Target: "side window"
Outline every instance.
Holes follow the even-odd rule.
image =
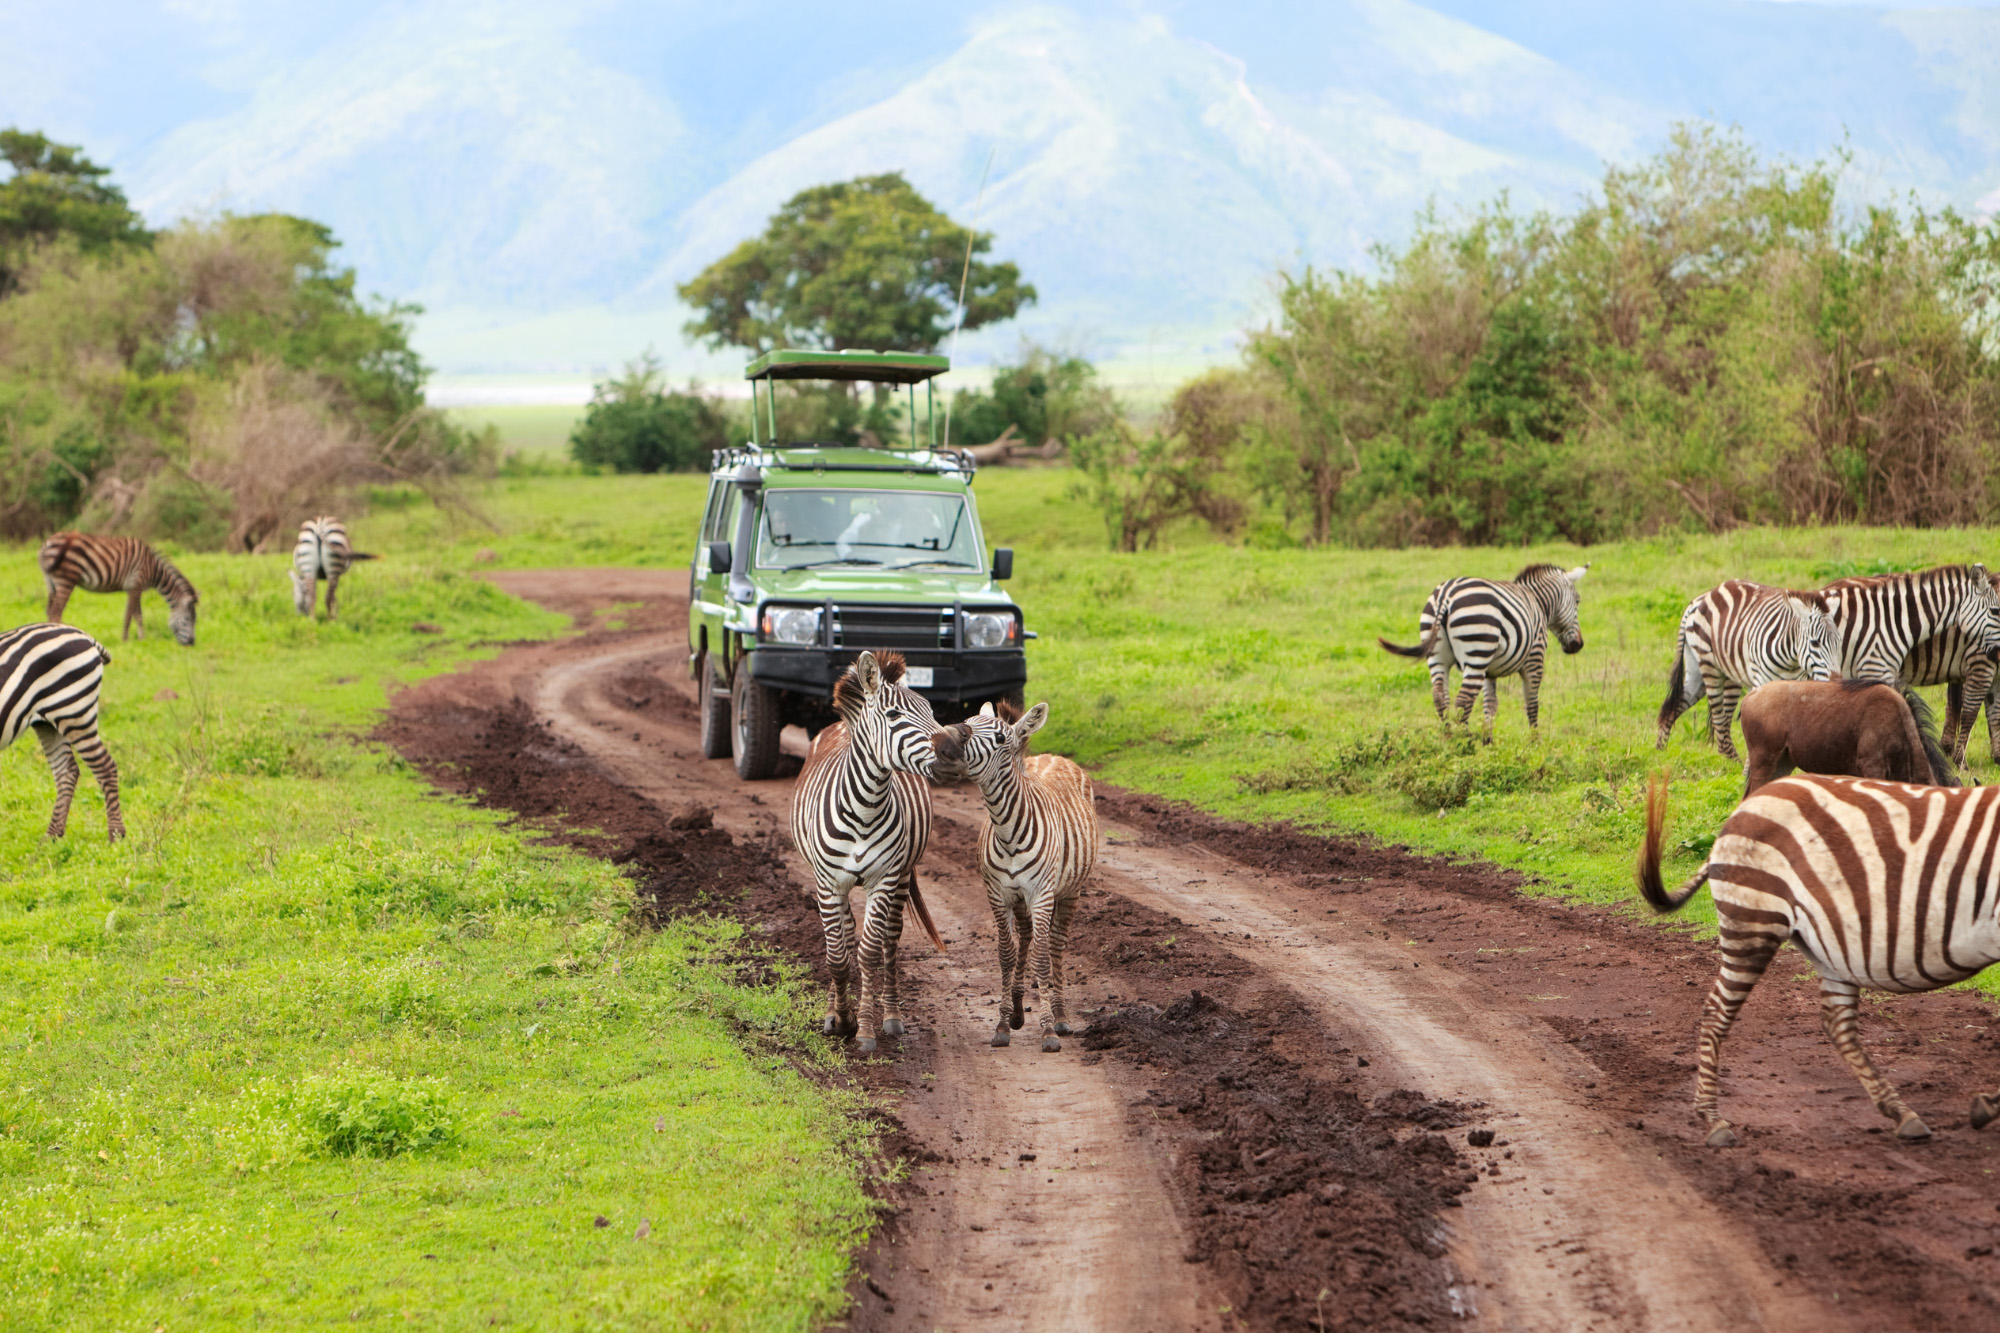
[[[719,481],[712,483],[701,531],[700,540],[704,546],[709,542],[721,539],[719,532],[725,498],[729,488],[726,483]]]

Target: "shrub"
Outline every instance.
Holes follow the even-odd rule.
[[[717,405],[691,387],[683,392],[666,388],[659,360],[650,352],[628,366],[623,375],[596,385],[584,417],[569,438],[571,456],[588,469],[630,473],[646,473],[706,470],[713,450],[728,445],[727,420]]]
[[[448,1147],[459,1140],[458,1120],[442,1084],[436,1079],[398,1080],[383,1075],[351,1075],[310,1081],[292,1099],[302,1125],[319,1152],[336,1157],[371,1156],[381,1158]]]

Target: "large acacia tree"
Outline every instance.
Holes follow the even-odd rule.
[[[969,233],[973,258],[966,287],[966,330],[1009,318],[1037,297],[1014,263],[982,260],[992,249],[992,233],[970,233],[925,199],[897,172],[816,187],[797,194],[774,215],[762,235],[746,241],[677,290],[699,315],[685,326],[687,334],[716,349],[733,345],[759,353],[783,346],[916,352],[935,352],[950,334]]]

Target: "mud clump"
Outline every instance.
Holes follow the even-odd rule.
[[[1193,1242],[1187,1261],[1207,1263],[1239,1319],[1256,1328],[1354,1330],[1443,1325],[1454,1320],[1446,1290],[1456,1281],[1436,1216],[1464,1191],[1471,1167],[1437,1131],[1463,1123],[1465,1108],[1400,1089],[1368,1102],[1279,1052],[1278,1034],[1313,1021],[1290,1001],[1250,1016],[1196,990],[1161,1009],[1138,1005],[1094,1018],[1082,1045],[1143,1067],[1153,1086],[1137,1108],[1183,1140],[1176,1172]]]

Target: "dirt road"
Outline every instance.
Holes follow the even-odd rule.
[[[1058,1055],[985,1045],[996,1003],[991,924],[971,857],[981,814],[973,791],[942,792],[924,883],[950,952],[905,947],[914,1032],[861,1074],[894,1114],[893,1144],[912,1166],[889,1225],[859,1266],[855,1328],[1367,1328],[1460,1321],[1492,1329],[1991,1328],[2000,1317],[2000,1136],[1969,1131],[1965,1104],[1996,1077],[1989,1007],[1962,993],[1900,999],[1872,1007],[1865,1035],[1940,1136],[1914,1148],[1891,1139],[1819,1034],[1811,985],[1776,966],[1731,1039],[1725,1094],[1747,1146],[1725,1154],[1702,1148],[1688,1112],[1693,1019],[1712,970],[1711,949],[1649,924],[1528,895],[1506,872],[1445,864],[1362,843],[1229,824],[1150,797],[1100,791],[1108,844],[1075,929],[1073,994],[1092,1027]],[[699,759],[684,643],[684,577],[633,570],[497,575],[507,589],[578,617],[579,637],[509,650],[496,662],[400,695],[383,734],[442,781],[527,816],[600,833],[576,840],[626,862],[664,912],[719,890],[781,946],[817,962],[819,935],[782,831],[788,783],[740,784],[727,762]],[[1474,1128],[1495,1132],[1490,1148],[1468,1146]]]

